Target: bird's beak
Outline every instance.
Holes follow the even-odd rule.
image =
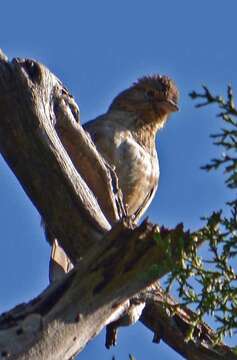
[[[165,101],[168,106],[172,112],[174,112],[179,111],[179,107],[177,103],[173,100],[172,99],[168,99]]]
[[[165,109],[165,111],[170,112],[174,112],[179,111],[179,109],[178,105],[174,100],[170,99],[165,99],[167,100],[164,100],[160,102],[159,101],[159,106]]]

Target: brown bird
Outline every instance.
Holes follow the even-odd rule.
[[[170,113],[178,110],[178,91],[173,81],[167,77],[156,75],[157,76],[144,77],[139,80],[132,86],[118,95],[113,101],[108,110],[105,114],[85,124],[84,128],[90,135],[98,150],[110,164],[114,166],[117,174],[119,183],[129,215],[133,215],[137,220],[145,212],[155,194],[157,188],[159,176],[159,167],[155,141],[156,133],[163,127],[167,120]]]
[[[122,191],[124,200],[128,215],[133,216],[136,221],[142,216],[151,202],[157,189],[159,177],[159,166],[157,153],[155,143],[156,134],[165,124],[171,112],[178,111],[179,92],[174,82],[166,76],[155,75],[153,76],[146,76],[140,79],[130,87],[119,94],[112,102],[107,112],[84,125],[84,129],[89,133],[98,150],[110,165],[114,166],[118,179],[119,186]],[[52,252],[52,258],[59,259],[63,254],[58,255],[60,251],[56,242]],[[58,278],[53,273],[53,278]]]

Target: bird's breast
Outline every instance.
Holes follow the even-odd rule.
[[[140,144],[138,142],[133,135],[132,132],[119,125],[119,121],[114,121],[120,118],[111,120],[106,118],[102,120],[93,121],[85,125],[85,129],[89,132],[98,150],[110,164],[114,166],[117,174],[119,186],[122,190],[124,202],[127,206],[127,210],[129,215],[139,212],[139,218],[146,209],[150,203],[155,193],[159,177],[159,167],[157,155],[155,147],[155,142],[153,148],[149,146],[149,150]]]
[[[146,206],[149,196],[157,186],[159,175],[159,168],[157,154],[155,148],[152,154],[151,154],[141,146],[131,137],[128,137],[117,139],[115,149],[113,162],[116,168],[116,171],[121,189],[123,193],[124,200],[126,204],[129,215],[131,215],[137,211],[141,206]]]

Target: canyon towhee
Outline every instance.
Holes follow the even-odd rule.
[[[106,113],[87,123],[83,127],[90,135],[98,150],[108,162],[110,165],[114,166],[118,179],[119,186],[122,191],[124,200],[128,215],[133,216],[136,221],[142,216],[151,202],[157,189],[159,177],[159,166],[157,153],[155,143],[156,134],[165,124],[170,114],[178,109],[179,92],[174,82],[166,76],[155,75],[153,76],[146,76],[140,79],[130,87],[119,94],[112,102]],[[51,279],[52,281],[60,277],[61,272],[60,265],[63,269],[63,272],[69,270],[71,265],[63,251],[55,241],[52,252],[51,269]]]

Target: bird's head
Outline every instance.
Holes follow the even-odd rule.
[[[154,75],[150,76],[146,76],[141,78],[130,87],[119,94],[113,101],[110,107],[110,111],[114,109],[132,112],[146,122],[164,122],[164,118],[167,119],[168,115],[173,112],[178,111],[179,92],[173,80],[166,76]]]

